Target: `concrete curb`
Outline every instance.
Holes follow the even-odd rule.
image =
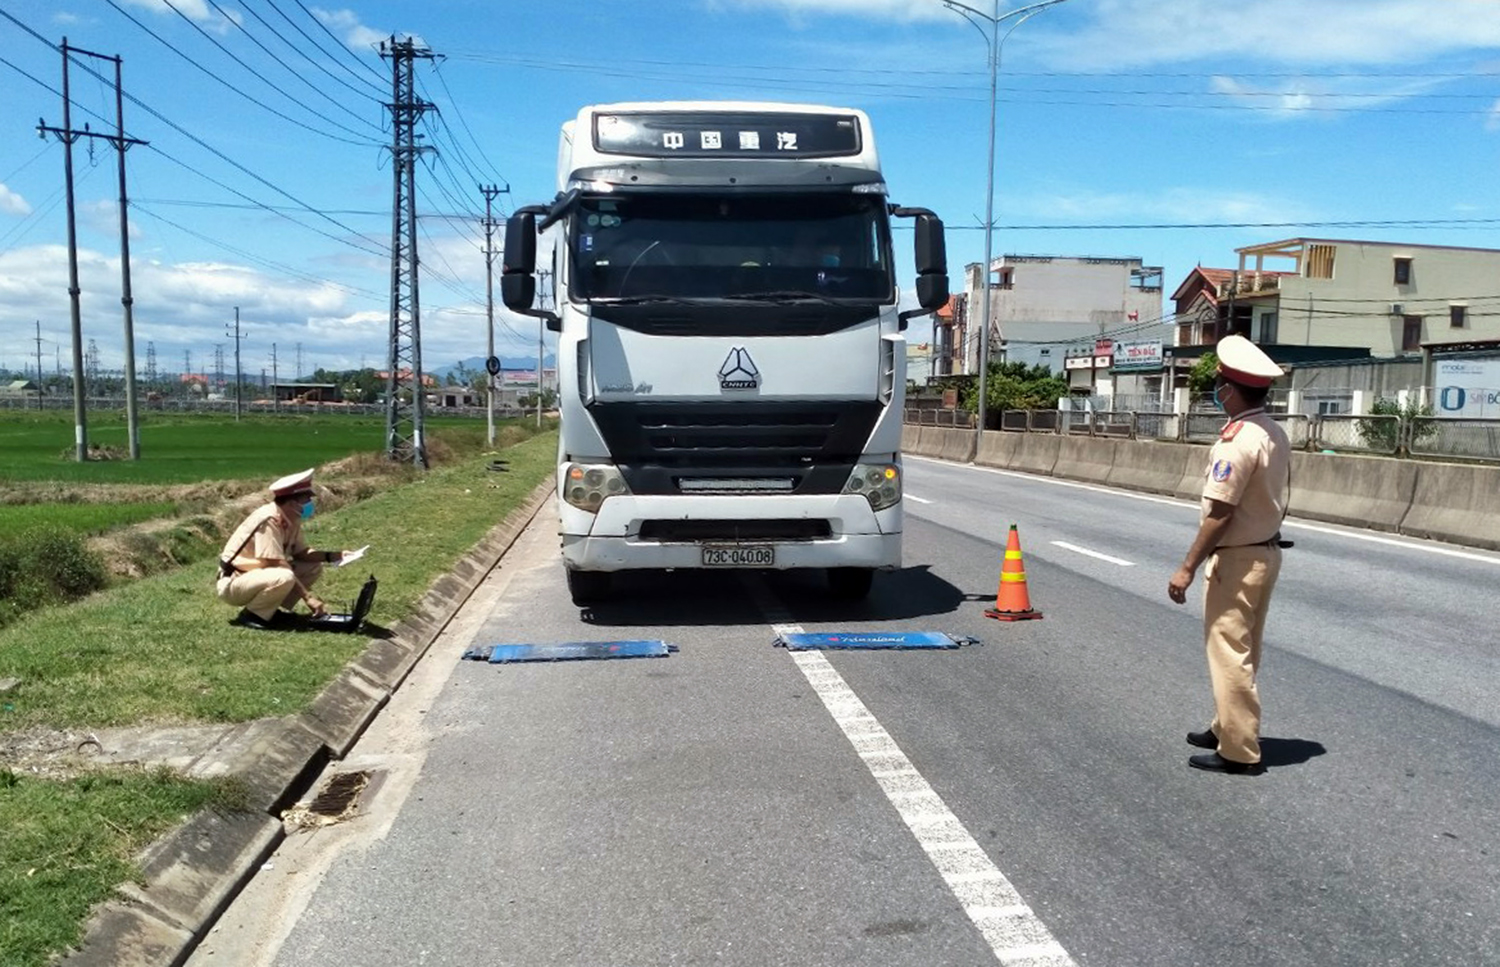
[[[245,783],[250,808],[241,814],[200,813],[142,853],[143,883],[121,887],[121,898],[101,905],[87,923],[81,948],[58,961],[70,967],[176,967],[184,963],[218,917],[286,836],[277,814],[296,799],[328,761],[344,757],[483,579],[495,568],[550,497],[555,483],[546,481],[428,589],[411,614],[394,625],[388,638],[375,639],[298,715],[247,723],[234,729],[186,771],[195,778],[229,776]]]

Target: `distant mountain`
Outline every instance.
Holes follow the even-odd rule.
[[[483,356],[474,356],[456,362],[448,366],[429,369],[428,374],[443,381],[456,380],[460,368],[477,373],[483,372],[485,360]],[[500,359],[503,370],[524,370],[533,371],[536,367],[536,357],[532,356],[515,357],[501,355]],[[544,358],[544,368],[554,368],[556,364],[555,355],[547,354]]]

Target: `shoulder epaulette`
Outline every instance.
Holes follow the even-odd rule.
[[[1220,440],[1225,441],[1232,441],[1244,426],[1243,421],[1234,421],[1225,426],[1220,434]]]

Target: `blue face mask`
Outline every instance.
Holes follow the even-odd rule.
[[[314,517],[314,503],[311,498],[301,505],[300,512],[301,519],[306,520]]]
[[[1221,411],[1225,409],[1225,402],[1220,393],[1227,387],[1220,385],[1215,388],[1213,396],[1216,405]]]

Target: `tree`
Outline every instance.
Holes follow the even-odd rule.
[[[1048,366],[1039,364],[1029,366],[1022,362],[990,363],[986,384],[987,412],[996,413],[1009,409],[1054,409],[1060,398],[1068,394],[1068,385],[1065,379],[1053,373]],[[964,387],[962,405],[971,412],[977,412],[977,380]]]
[[[1192,369],[1189,375],[1189,387],[1193,393],[1198,394],[1214,392],[1219,363],[1218,356],[1214,352],[1210,351],[1204,353]]]
[[[1414,443],[1428,439],[1437,433],[1438,428],[1430,422],[1415,422],[1419,419],[1432,417],[1433,409],[1410,398],[1404,406],[1396,400],[1388,398],[1379,398],[1371,406],[1369,415],[1386,417],[1395,416],[1396,420],[1360,420],[1357,424],[1358,433],[1365,445],[1371,449],[1394,453],[1405,439]]]

